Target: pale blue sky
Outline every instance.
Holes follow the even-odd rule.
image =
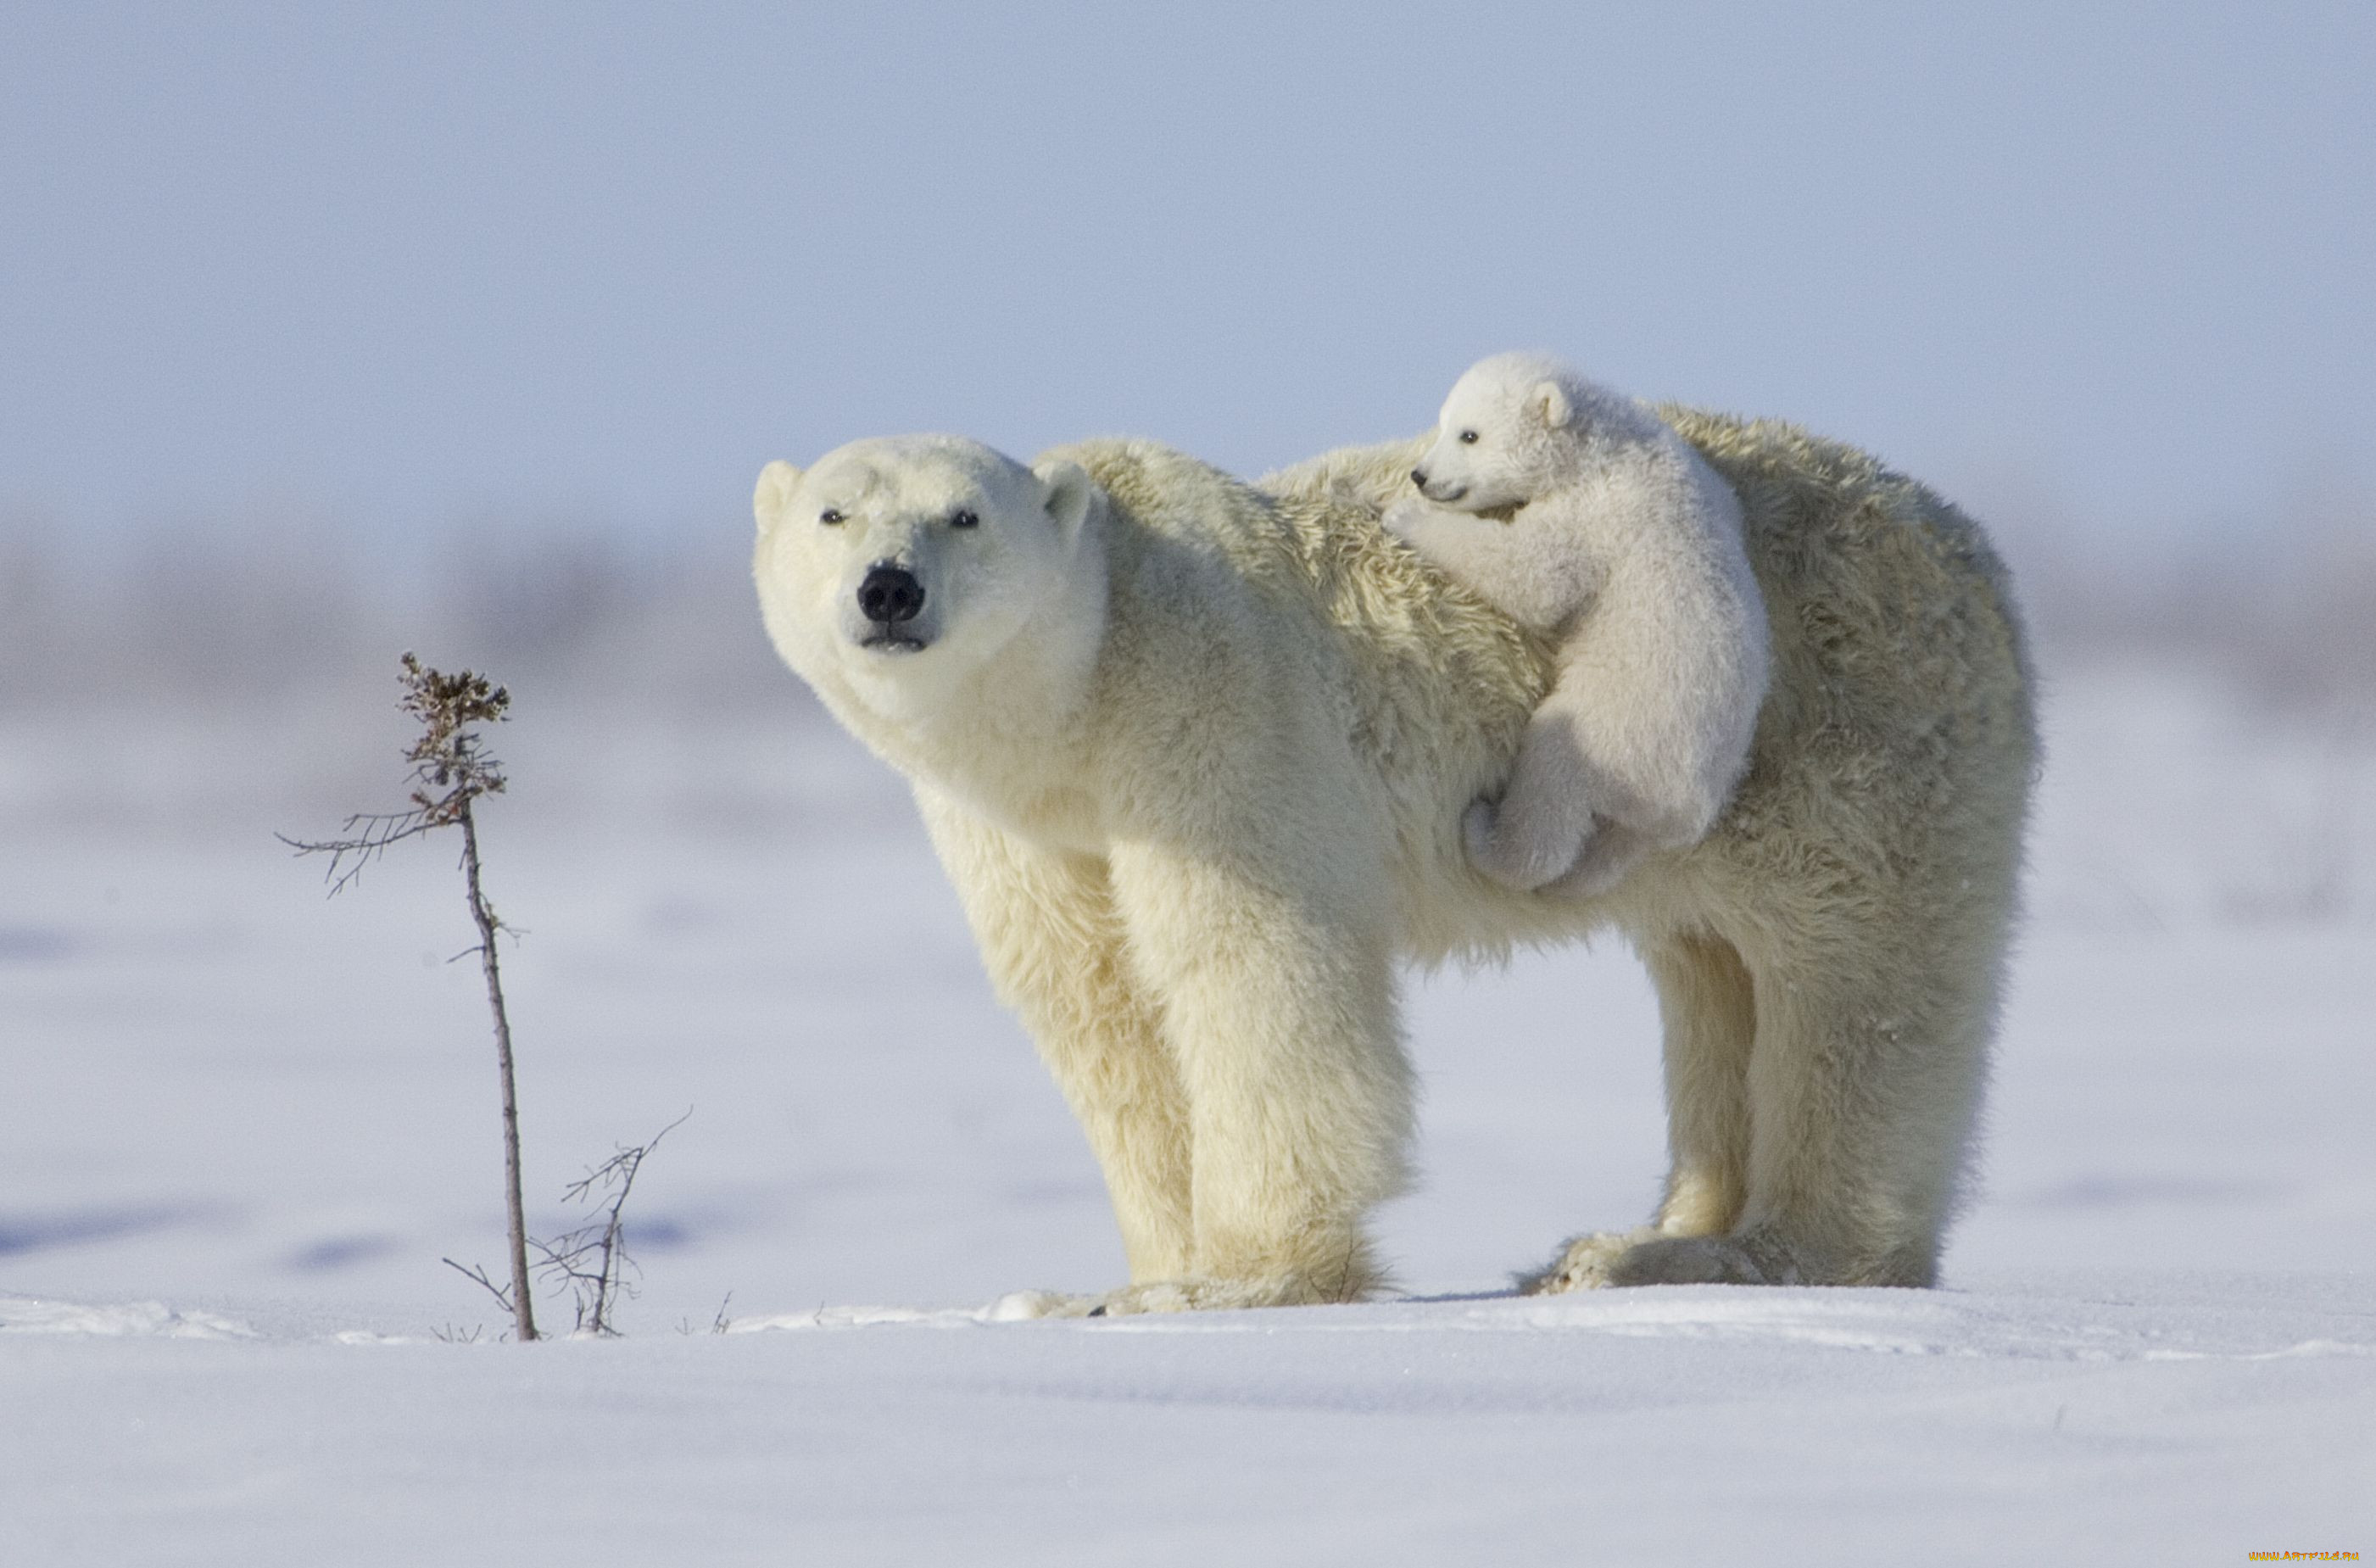
[[[1945,485],[2007,494],[2006,475],[2057,493],[2084,526],[2198,529],[2225,517],[2262,517],[2311,471],[2376,480],[2376,6],[1347,6],[122,5],[15,3],[0,11],[0,506],[78,529],[212,523],[249,507],[298,505],[391,532],[509,513],[691,529],[742,526],[754,470],[870,433],[956,429],[1018,452],[1101,431],[1148,434],[1246,472],[1336,444],[1418,429],[1469,359],[1512,346],[1551,348],[1625,389],[1798,419]]]

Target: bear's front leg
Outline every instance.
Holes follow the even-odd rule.
[[[1189,1154],[1185,1099],[1154,1000],[1136,983],[1124,955],[1123,932],[1103,861],[1039,846],[1001,831],[929,790],[917,793],[927,828],[962,900],[995,990],[1025,1022],[1100,1164],[1135,1281],[1170,1279],[1186,1272],[1190,1257]]]
[[[1190,1133],[1192,1243],[1187,1276],[1175,1281],[1137,1282],[1105,1303],[1111,1312],[1356,1301],[1384,1283],[1364,1229],[1368,1209],[1404,1186],[1413,1115],[1412,1075],[1399,1038],[1394,982],[1377,885],[1295,836],[1266,850],[1256,841],[1235,852],[1196,853],[1141,840],[1115,846],[1110,864],[1132,965],[1147,994],[1161,998],[1164,1035],[1184,1087]]]

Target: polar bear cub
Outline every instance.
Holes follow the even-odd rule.
[[[1462,820],[1465,844],[1473,865],[1504,885],[1586,897],[1609,890],[1645,854],[1696,843],[1713,826],[1743,772],[1768,678],[1767,628],[1761,596],[1745,556],[1740,501],[1693,448],[1650,409],[1537,354],[1488,357],[1460,377],[1442,408],[1434,441],[1409,477],[1420,494],[1389,508],[1384,524],[1446,575],[1528,626],[1561,638],[1554,684],[1535,713],[1501,799],[1473,802]]]

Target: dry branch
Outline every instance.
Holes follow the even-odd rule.
[[[566,1285],[575,1296],[577,1332],[607,1336],[617,1335],[614,1316],[619,1301],[635,1296],[641,1271],[626,1250],[624,1211],[642,1162],[671,1131],[691,1116],[690,1109],[640,1146],[617,1146],[615,1154],[564,1190],[564,1201],[593,1206],[598,1209],[595,1219],[550,1241],[531,1239],[531,1243],[542,1255],[538,1271]]]
[[[467,670],[450,676],[424,665],[410,651],[401,656],[402,710],[421,722],[422,732],[405,754],[412,768],[410,809],[393,814],[361,814],[348,818],[340,838],[308,842],[277,835],[299,854],[328,854],[327,875],[333,897],[354,881],[372,861],[398,842],[453,825],[462,829],[461,868],[485,980],[497,1048],[505,1165],[505,1194],[512,1280],[508,1291],[498,1289],[481,1270],[456,1269],[476,1278],[504,1301],[522,1342],[537,1339],[529,1279],[512,1044],[502,991],[496,937],[505,928],[483,895],[473,803],[479,797],[504,792],[507,782],[473,726],[505,720],[511,699],[507,689]]]

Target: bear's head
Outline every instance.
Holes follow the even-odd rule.
[[[1460,377],[1443,405],[1434,439],[1410,477],[1426,499],[1442,506],[1473,514],[1519,506],[1560,484],[1575,445],[1574,426],[1581,412],[1573,374],[1556,361],[1536,354],[1507,353],[1481,361]]]
[[[1079,466],[1058,460],[1033,470],[976,441],[953,436],[923,435],[863,440],[838,448],[803,471],[779,460],[763,469],[753,498],[758,530],[754,570],[769,634],[787,662],[813,684],[861,695],[898,694],[901,706],[930,692],[954,690],[994,659],[1033,618],[1054,606],[1070,576],[1097,487]]]

